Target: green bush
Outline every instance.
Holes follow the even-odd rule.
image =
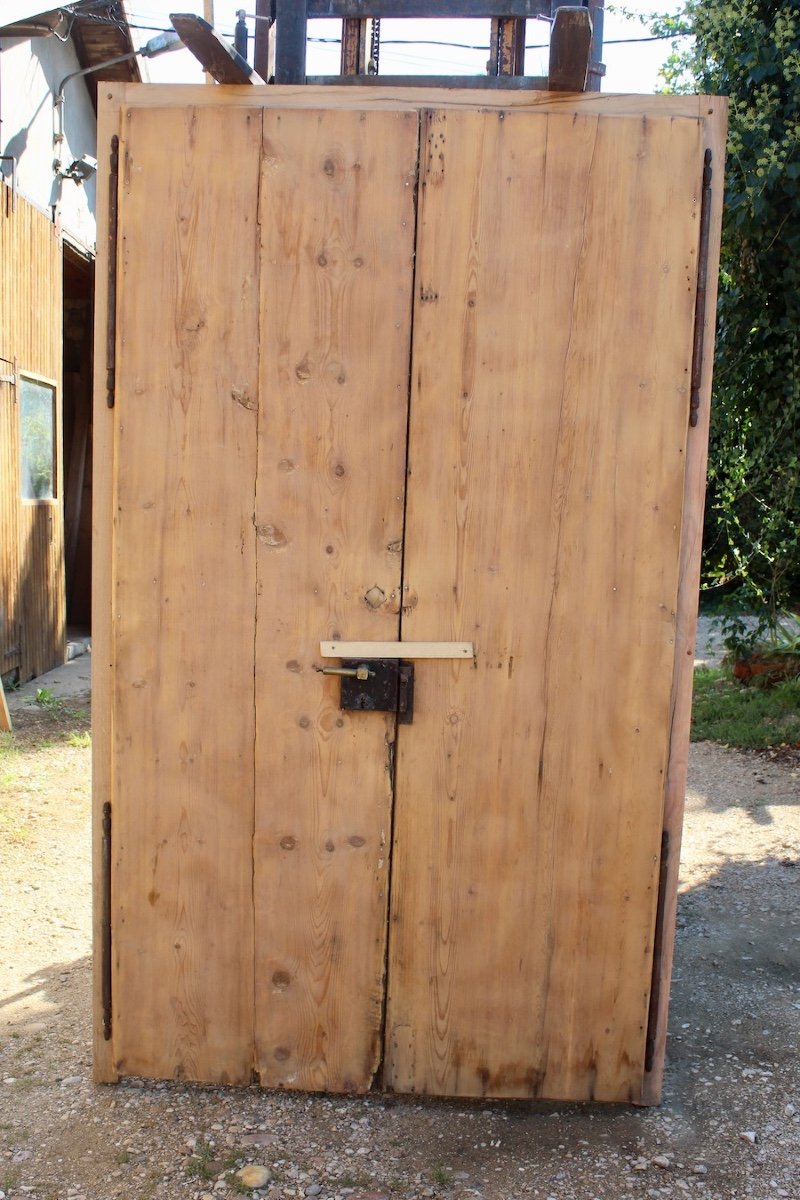
[[[729,95],[730,111],[704,557],[704,587],[714,597],[723,597],[775,623],[779,611],[798,605],[800,594],[800,8],[794,0],[689,0],[679,17],[655,19],[657,33],[693,33],[694,41],[677,41],[663,74],[669,90]]]

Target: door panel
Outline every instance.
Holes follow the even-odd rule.
[[[118,291],[117,451],[118,459],[113,640],[115,649],[114,755],[113,980],[115,1070],[127,1074],[249,1083],[253,1056],[253,943],[252,882],[255,588],[253,502],[256,480],[258,297],[257,206],[262,113],[243,110],[132,110],[124,114],[121,135]]]
[[[699,122],[506,113],[431,113],[423,130],[410,433],[403,640],[464,639],[476,643],[476,663],[426,662],[417,668],[415,724],[399,730],[386,1045],[386,1084],[399,1091],[629,1100],[639,1096],[643,1068],[667,748],[696,261],[701,144]]]
[[[399,1091],[635,1101],[641,1096],[668,742],[702,155],[699,121],[515,111],[212,108],[123,109],[120,176],[113,564],[113,1070],[121,1073],[243,1082],[315,1090],[366,1090],[384,1053],[383,1083]],[[318,672],[320,640],[473,641],[476,661],[418,661],[413,724],[396,729],[395,714],[339,711],[339,681]]]
[[[379,1059],[383,1004],[395,714],[339,712],[339,680],[318,674],[319,641],[326,638],[398,639],[399,625],[418,122],[417,113],[266,112],[261,190],[261,408],[258,426],[256,692],[257,729],[254,863],[257,1065],[263,1084],[345,1092],[368,1088]]]

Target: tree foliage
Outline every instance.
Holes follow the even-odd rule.
[[[669,90],[729,95],[730,109],[704,561],[704,585],[775,618],[777,611],[800,602],[800,138],[800,7],[797,0],[688,0],[679,16],[656,20],[658,33],[694,34],[694,41],[678,40],[663,73]]]

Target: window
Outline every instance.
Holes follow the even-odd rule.
[[[55,497],[56,469],[56,394],[54,385],[20,375],[20,420],[21,496],[27,500],[49,500]]]

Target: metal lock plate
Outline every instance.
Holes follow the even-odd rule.
[[[406,724],[413,722],[413,706],[414,664],[393,659],[377,659],[368,661],[369,678],[365,680],[357,678],[358,669],[365,664],[358,660],[342,660],[342,667],[354,674],[341,676],[340,708],[344,710],[395,712],[399,723]]]

